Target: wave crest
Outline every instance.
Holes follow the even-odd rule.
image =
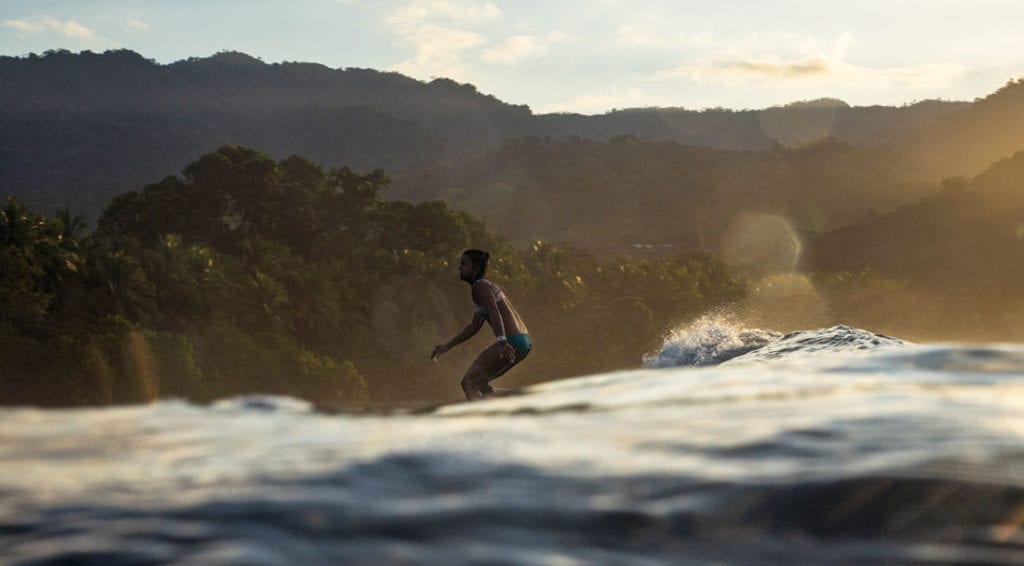
[[[672,332],[665,340],[659,352],[643,357],[643,365],[647,368],[658,368],[719,365],[727,362],[736,363],[763,361],[811,355],[904,346],[906,342],[898,339],[843,325],[822,329],[797,331],[786,334],[768,330],[747,328],[726,317],[717,315],[704,317],[689,325]]]
[[[686,327],[673,331],[665,340],[659,352],[655,354],[644,356],[643,365],[648,368],[657,368],[716,365],[761,348],[781,337],[781,333],[766,330],[745,328],[737,324],[728,318],[720,315],[704,316]]]

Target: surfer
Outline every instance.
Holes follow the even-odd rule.
[[[475,335],[485,322],[489,323],[496,337],[496,341],[485,349],[468,368],[460,384],[468,401],[494,396],[494,390],[488,383],[502,375],[521,361],[529,354],[532,344],[525,324],[506,296],[493,282],[484,278],[490,255],[482,250],[471,249],[464,252],[460,258],[459,277],[471,286],[472,299],[476,307],[471,322],[460,333],[445,343],[434,347],[431,358],[436,358]]]

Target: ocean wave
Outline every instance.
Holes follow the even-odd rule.
[[[292,480],[265,480],[186,503],[146,503],[145,498],[40,509],[12,509],[4,516],[6,545],[0,546],[0,556],[29,563],[143,563],[264,564],[307,563],[528,564],[585,563],[620,564],[733,563],[783,564],[802,563],[962,563],[1019,564],[1024,543],[1016,523],[1024,503],[1024,489],[1018,486],[913,476],[909,474],[757,483],[707,482],[687,477],[639,474],[625,477],[558,477],[527,466],[420,453],[379,458],[322,476]]]
[[[912,345],[862,330],[838,327],[779,335],[735,361],[714,367],[634,370],[569,379],[533,386],[520,396],[447,406],[428,414],[376,416],[316,413],[287,398],[235,398],[211,406],[166,401],[144,406],[72,410],[0,409],[0,564],[86,563],[277,564],[299,563],[420,564],[932,563],[1021,564],[1024,556],[1024,347],[1008,345]]]
[[[798,331],[785,334],[769,330],[745,327],[726,317],[708,316],[673,332],[666,338],[659,351],[643,357],[643,366],[647,368],[695,367],[773,360],[822,354],[900,347],[906,345],[905,341],[864,330],[841,325],[823,329]]]

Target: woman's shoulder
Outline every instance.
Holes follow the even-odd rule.
[[[496,285],[490,280],[485,278],[481,278],[476,280],[473,284],[474,289],[479,288],[477,287],[488,289],[496,288]]]
[[[474,294],[484,292],[489,292],[497,298],[502,296],[500,288],[494,283],[488,279],[482,277],[473,283],[472,287]]]

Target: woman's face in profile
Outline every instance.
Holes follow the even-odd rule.
[[[463,255],[460,259],[459,266],[459,273],[460,279],[467,281],[471,278],[475,270],[472,262],[467,256]]]

